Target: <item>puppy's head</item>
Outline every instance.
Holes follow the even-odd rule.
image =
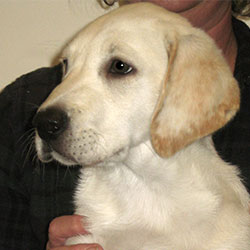
[[[65,71],[62,83],[56,88],[42,105],[34,119],[34,124],[37,128],[36,145],[39,157],[43,161],[49,161],[55,159],[66,165],[80,164],[85,165],[90,165],[105,161],[111,162],[124,160],[130,148],[145,142],[150,139],[155,150],[160,156],[168,157],[192,142],[211,133],[224,125],[237,111],[239,104],[239,90],[225,61],[211,39],[201,31],[195,29],[183,18],[151,4],[141,3],[122,7],[96,20],[81,31],[69,44],[63,53],[63,60]]]

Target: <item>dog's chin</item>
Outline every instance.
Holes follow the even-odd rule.
[[[103,164],[104,163],[111,163],[120,162],[125,159],[128,153],[129,149],[130,148],[126,147],[116,151],[113,153],[109,155],[104,156],[97,159],[87,159],[87,158],[82,162],[80,162],[76,160],[72,157],[67,155],[67,156],[63,155],[63,154],[56,151],[49,146],[47,145],[43,145],[41,151],[39,152],[38,150],[38,157],[40,161],[46,163],[50,162],[54,160],[65,166],[74,166],[79,165],[87,167],[88,166],[98,166]]]
[[[55,151],[52,151],[51,154],[51,158],[56,161],[63,165],[68,166],[83,165],[79,163],[73,159],[71,159],[60,154]]]
[[[73,159],[74,158],[70,159],[70,158],[65,156],[60,153],[56,152],[50,145],[44,142],[39,138],[36,141],[36,147],[37,155],[40,161],[44,163],[48,163],[53,161],[54,160],[65,166],[71,166],[78,165],[80,164]]]
[[[73,166],[81,164],[72,159],[70,159],[60,154],[55,151],[51,150],[53,151],[47,152],[42,152],[38,153],[38,157],[40,161],[44,163],[48,163],[54,160],[58,162],[63,165],[68,166]]]

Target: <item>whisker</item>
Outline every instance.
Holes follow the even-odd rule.
[[[30,129],[23,133],[17,141],[17,144],[21,143],[23,140],[25,142],[30,136],[31,135],[34,133],[35,133],[35,129],[33,128]]]
[[[31,157],[35,152],[34,143],[32,140],[31,143],[25,147],[22,153],[22,157],[26,157],[24,159],[23,165],[23,169],[28,161],[29,163],[29,161]],[[35,157],[33,155],[32,159]],[[32,160],[30,161],[32,162]]]
[[[37,153],[33,158],[34,162],[35,160],[34,166],[35,164],[35,170],[34,170],[37,174],[38,175],[40,176],[42,182],[44,182],[45,178],[45,171],[46,167],[44,163],[40,161],[37,155]]]
[[[21,158],[24,158],[23,165],[22,163],[22,168],[24,168],[29,159],[35,151],[34,145],[34,141],[35,131],[33,128],[27,131],[18,139],[17,144],[19,144],[18,147],[21,148]]]
[[[26,104],[31,106],[35,108],[36,109],[38,109],[40,106],[34,103],[28,102],[23,102],[21,103]]]
[[[101,138],[102,139],[104,143],[98,143],[98,146],[101,146],[102,150],[103,148],[104,153],[108,154],[106,153],[108,153],[105,147],[105,145],[107,145],[108,144],[105,139],[103,135],[99,133],[97,133],[95,132],[97,136],[97,138]]]
[[[66,179],[66,178],[68,174],[72,177],[71,168],[73,167],[69,166],[66,166],[63,178],[63,180]]]

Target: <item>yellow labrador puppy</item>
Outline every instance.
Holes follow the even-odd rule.
[[[83,166],[75,197],[76,213],[87,217],[88,230],[93,234],[70,239],[67,244],[99,242],[106,250],[250,250],[250,217],[248,213],[249,196],[239,177],[237,168],[226,163],[220,159],[214,149],[210,135],[223,126],[234,116],[239,107],[239,89],[221,53],[210,38],[202,31],[191,26],[184,18],[148,3],[139,3],[125,6],[99,18],[81,31],[69,44],[63,53],[65,72],[62,83],[54,90],[40,108],[34,120],[37,130],[36,145],[39,158],[45,162],[54,159],[68,166],[79,164]]]

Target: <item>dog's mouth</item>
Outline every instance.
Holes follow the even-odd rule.
[[[74,158],[73,156],[67,155],[62,151],[60,151],[50,143],[48,143],[44,141],[39,138],[40,139],[36,139],[40,142],[35,143],[38,145],[39,143],[39,146],[37,146],[37,151],[38,157],[42,163],[43,162],[46,163],[50,162],[54,160],[61,163],[61,164],[69,166],[78,165],[80,164]]]
[[[114,151],[109,154],[107,152],[103,153],[98,152],[97,147],[95,152],[94,147],[89,150],[87,148],[83,148],[78,145],[67,144],[67,147],[64,146],[63,143],[57,142],[58,141],[47,142],[38,137],[36,141],[38,158],[43,162],[46,163],[50,162],[54,160],[62,164],[62,165],[71,166],[81,165],[82,166],[95,166],[103,163],[104,162],[116,162],[121,160],[125,158],[128,152],[128,147],[124,147]],[[77,148],[81,148],[81,150],[77,150]]]
[[[41,150],[41,151],[40,153],[37,149],[39,159],[43,162],[49,162],[53,160],[53,158],[51,154],[52,152],[52,148],[46,143],[42,143]]]

